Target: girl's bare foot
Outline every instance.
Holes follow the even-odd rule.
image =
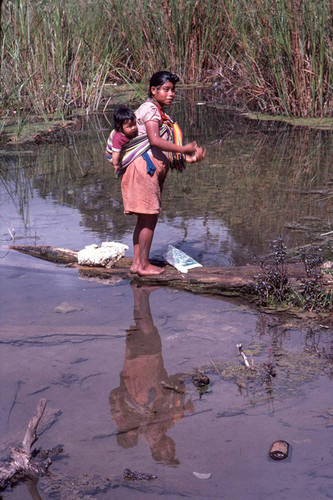
[[[130,267],[130,273],[132,274],[136,274],[138,271],[140,267],[140,262],[139,260],[134,258]]]
[[[149,264],[143,268],[138,269],[137,272],[139,276],[146,276],[155,275],[159,275],[165,272],[165,269],[160,267]]]

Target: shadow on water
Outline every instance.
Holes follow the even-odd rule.
[[[96,116],[91,122],[77,121],[75,130],[65,130],[59,142],[1,155],[1,212],[0,363],[2,371],[0,421],[2,458],[11,444],[22,440],[22,433],[40,398],[46,396],[52,419],[37,444],[46,450],[62,443],[65,452],[52,464],[49,477],[40,478],[37,485],[20,485],[3,493],[3,499],[20,500],[27,498],[101,499],[155,497],[163,493],[169,498],[252,498],[258,500],[288,498],[331,498],[333,490],[331,430],[332,426],[332,330],[325,326],[262,313],[235,300],[214,299],[166,289],[132,288],[127,281],[107,282],[86,279],[74,269],[39,260],[8,250],[14,231],[17,244],[33,243],[78,249],[87,244],[114,239],[131,245],[133,219],[123,216],[119,186],[102,154],[110,127],[110,117]],[[284,124],[251,122],[236,114],[198,103],[198,95],[180,94],[173,113],[184,126],[186,136],[208,145],[208,159],[180,174],[171,172],[166,184],[161,217],[154,242],[153,255],[159,257],[171,242],[204,264],[230,265],[243,263],[270,250],[269,242],[282,232],[288,247],[307,242],[332,229],[332,135],[328,132],[294,128]],[[268,458],[269,447],[277,438],[288,441],[292,451],[288,459],[279,463]],[[211,391],[200,395],[190,378],[196,368],[209,375]],[[158,476],[155,481],[123,481],[125,468]],[[240,343],[256,370],[246,370],[236,345]],[[211,474],[210,479],[202,480],[192,473]]]

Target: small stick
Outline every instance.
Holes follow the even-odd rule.
[[[186,390],[177,386],[173,384],[167,384],[166,382],[162,381],[160,383],[165,389],[172,390],[180,394],[185,394],[186,392]]]
[[[211,357],[210,356],[209,354],[209,358],[211,362],[211,363],[213,366],[215,370],[221,378],[223,378],[221,373],[218,369],[215,363]]]
[[[252,359],[252,367],[250,364],[245,354],[242,349],[242,345],[243,346],[241,343],[236,345],[239,350],[239,352],[243,359],[244,363],[247,369],[254,370],[253,361]]]
[[[1,215],[0,217],[5,225],[8,231],[13,242],[15,242],[15,229],[13,225],[9,222],[7,222]]]

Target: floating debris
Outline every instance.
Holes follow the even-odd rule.
[[[325,425],[327,428],[332,427],[333,427],[333,408],[328,408],[322,413],[317,416],[325,419]]]
[[[192,376],[192,380],[194,385],[199,388],[201,388],[209,385],[210,381],[209,377],[204,374],[201,370],[197,370]]]
[[[276,370],[274,365],[272,362],[268,361],[269,362],[263,362],[262,364],[262,368],[266,371],[268,375],[272,377],[276,377]]]
[[[228,410],[221,412],[217,413],[217,418],[226,417],[232,417],[246,414],[244,408],[237,408],[235,409]]]
[[[203,473],[193,472],[193,475],[199,479],[210,479],[212,475],[211,473]]]
[[[270,457],[275,460],[282,460],[287,458],[289,453],[289,443],[283,440],[278,440],[273,443],[270,449],[269,454]]]
[[[186,394],[186,389],[179,387],[174,384],[167,384],[166,382],[162,381],[160,383],[165,389],[172,390],[180,394]]]
[[[152,480],[157,479],[157,476],[150,474],[146,473],[142,473],[135,471],[131,471],[130,469],[126,468],[123,473],[123,476],[124,480],[128,481],[147,480]]]
[[[83,310],[83,307],[79,304],[72,304],[65,301],[59,305],[54,308],[54,311],[57,313],[67,314],[70,313]]]
[[[242,356],[244,363],[247,369],[254,370],[253,361],[252,359],[251,365],[247,357],[242,349],[243,345],[242,343],[238,344],[237,343],[237,347],[241,356]]]

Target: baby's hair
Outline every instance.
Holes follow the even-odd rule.
[[[176,84],[179,80],[179,76],[168,71],[160,71],[153,74],[150,80],[149,87],[149,97],[152,97],[151,88],[154,87],[158,88],[166,82],[169,81],[174,84]]]
[[[120,107],[115,111],[114,116],[114,125],[115,129],[117,132],[121,132],[124,122],[129,121],[131,121],[135,119],[135,115],[132,109],[128,107]]]

